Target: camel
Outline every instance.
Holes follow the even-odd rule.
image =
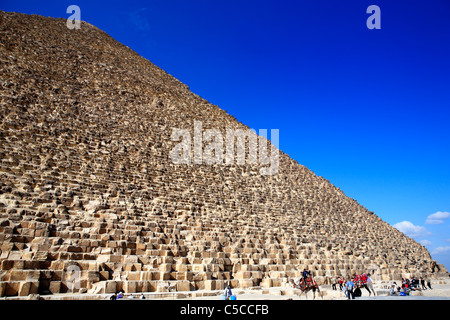
[[[369,296],[371,296],[372,291],[375,297],[376,295],[376,293],[373,287],[373,284],[371,283],[367,283],[365,284],[357,284],[356,287],[361,289],[364,288],[369,292]]]
[[[372,291],[375,297],[376,295],[376,293],[373,287],[373,283],[370,281],[365,280],[371,275],[361,274],[363,275],[355,276],[354,277],[355,281],[356,279],[356,287],[362,289],[360,288],[364,288],[369,292],[369,296],[371,296]]]
[[[289,280],[293,286],[293,287],[301,290],[300,297],[304,292],[307,299],[307,293],[312,290],[313,294],[313,299],[315,299],[315,295],[316,289],[320,294],[320,290],[319,287],[314,279],[310,276],[306,281],[302,277],[299,284],[296,284],[293,279]],[[321,296],[323,300],[323,296],[321,294]]]

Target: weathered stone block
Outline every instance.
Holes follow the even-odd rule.
[[[176,287],[177,291],[189,291],[191,290],[191,286],[189,281],[177,281]]]
[[[26,296],[30,294],[36,294],[38,293],[39,283],[38,281],[29,282],[27,281],[23,281],[25,282],[21,282],[19,289],[18,295],[21,296]]]
[[[136,293],[136,281],[125,281],[123,287],[125,292],[128,293]]]
[[[266,288],[273,287],[273,283],[272,279],[268,278],[264,279],[263,278],[260,284],[260,286]]]
[[[60,293],[61,287],[61,281],[51,281],[49,287],[49,291],[53,294]]]
[[[117,283],[116,281],[108,280],[110,281],[105,281],[105,285],[104,290],[105,293],[116,293],[118,291],[117,287]]]
[[[239,280],[239,287],[243,289],[246,289],[254,286],[253,284],[253,280],[249,279],[242,279],[244,280]]]

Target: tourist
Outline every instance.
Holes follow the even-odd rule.
[[[332,290],[336,290],[336,286],[337,282],[335,277],[333,276],[331,280],[332,284]]]
[[[353,288],[354,290],[354,284],[350,278],[348,278],[348,280],[346,284],[347,298],[348,299],[354,299]]]
[[[375,296],[376,294],[376,293],[374,289],[373,282],[370,276],[370,274],[367,274],[367,287],[369,290],[369,294],[370,296],[370,291],[372,291]]]
[[[141,301],[142,300],[146,299],[143,293],[142,293],[140,297]]]
[[[419,280],[415,279],[415,277],[412,277],[410,283],[410,288],[413,290],[420,290],[420,287]]]
[[[226,298],[226,300],[229,300],[232,295],[232,293],[230,285],[228,285],[225,290],[224,294]]]
[[[306,284],[306,279],[311,275],[310,271],[309,271],[305,269],[304,269],[302,273],[303,278]]]
[[[405,290],[403,286],[399,291],[401,297],[402,296],[406,296],[407,294],[406,295]]]
[[[117,294],[116,293],[114,294],[111,296],[110,296],[109,300],[116,300],[117,298]]]
[[[431,283],[429,277],[427,280],[427,286],[430,288],[428,289],[433,289],[431,287]]]
[[[345,297],[347,297],[347,291],[345,286],[341,283],[340,284],[340,289],[344,294]],[[343,279],[341,279],[342,281],[343,283]]]
[[[397,294],[396,289],[394,284],[392,284],[390,290],[390,295],[393,296],[397,296]]]
[[[408,295],[410,294],[410,290],[407,283],[406,282],[402,284],[402,289],[400,290],[401,294],[403,292],[404,294],[402,295]]]
[[[401,290],[400,285],[399,287],[395,281],[394,281],[392,285],[393,286],[395,287],[395,290],[397,293],[400,292],[400,288]]]

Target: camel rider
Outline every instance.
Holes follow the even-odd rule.
[[[310,271],[309,271],[304,268],[303,273],[302,271],[303,280],[304,278],[304,283],[307,283],[307,278],[311,276],[311,275]]]

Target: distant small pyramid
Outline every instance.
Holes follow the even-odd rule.
[[[316,175],[281,151],[276,174],[261,174],[262,163],[251,163],[249,156],[242,165],[233,158],[231,164],[185,163],[175,163],[172,152],[177,144],[172,135],[176,128],[195,136],[195,124],[200,123],[203,131],[214,129],[225,137],[227,130],[250,129],[222,110],[188,90],[187,86],[92,25],[82,22],[80,29],[68,30],[66,20],[14,13],[0,12],[0,276],[0,296],[74,292],[113,293],[123,289],[126,293],[223,289],[226,284],[239,288],[282,286],[289,279],[299,277],[304,268],[310,269],[319,283],[326,283],[334,276],[368,272],[382,280],[397,279],[409,276],[432,276],[446,271],[443,266],[438,266],[425,248],[377,217],[323,178]]]

